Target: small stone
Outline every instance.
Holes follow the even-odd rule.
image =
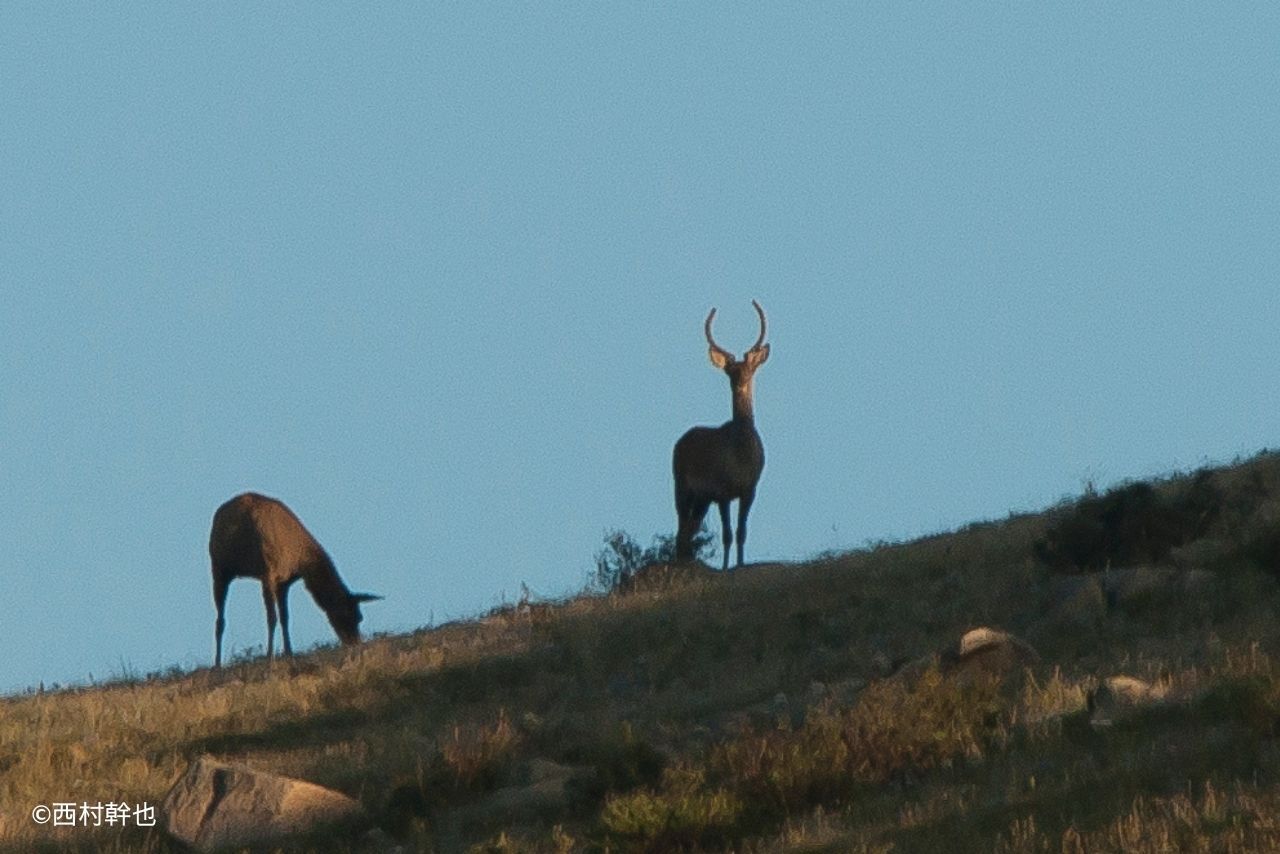
[[[1170,686],[1164,682],[1152,684],[1133,677],[1120,675],[1106,678],[1087,698],[1091,724],[1096,727],[1111,726],[1114,722],[1143,709],[1162,704],[1169,698]]]

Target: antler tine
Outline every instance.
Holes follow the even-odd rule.
[[[716,313],[716,308],[713,307],[710,311],[705,322],[704,326],[706,337],[711,349],[727,357],[730,362],[734,361],[735,357],[715,342],[712,333],[712,325],[713,319]]]
[[[752,304],[759,316],[760,322],[760,333],[757,340],[751,349],[754,350],[759,349],[764,342],[766,335],[766,318],[763,310],[757,301],[753,299]]]

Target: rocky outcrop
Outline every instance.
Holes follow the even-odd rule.
[[[368,826],[369,820],[362,806],[350,797],[312,783],[259,771],[243,765],[225,764],[206,756],[195,760],[167,794],[163,806],[167,832],[196,851],[207,852],[225,848],[263,844],[325,829],[344,828],[356,832]]]

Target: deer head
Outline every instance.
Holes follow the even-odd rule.
[[[752,382],[755,371],[768,360],[770,346],[764,342],[767,330],[766,315],[757,301],[752,299],[752,304],[759,316],[760,332],[756,341],[740,360],[715,342],[711,328],[717,309],[712,308],[704,324],[704,330],[709,346],[709,358],[714,366],[724,371],[730,380],[733,393],[733,410],[735,417],[752,415]]]
[[[360,605],[363,603],[382,600],[382,596],[364,593],[351,593],[344,598],[340,598],[338,604],[328,612],[329,621],[343,645],[352,645],[361,642],[359,626],[363,619]]]

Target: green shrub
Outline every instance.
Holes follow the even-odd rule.
[[[643,790],[613,797],[606,801],[601,814],[601,824],[608,833],[648,851],[666,851],[682,848],[716,846],[729,838],[745,807],[738,797],[722,788],[708,788],[703,770],[685,767],[668,769],[658,790]]]
[[[607,532],[604,537],[604,545],[595,555],[596,567],[593,582],[597,588],[606,591],[613,591],[625,588],[640,570],[648,566],[658,564],[672,564],[675,560],[675,537],[670,535],[655,535],[649,547],[644,549],[624,530],[618,529]],[[714,539],[704,526],[693,539],[694,555],[696,560],[708,560],[715,555]]]

